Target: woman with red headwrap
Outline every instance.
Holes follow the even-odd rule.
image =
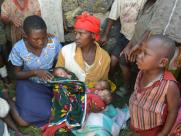
[[[74,26],[75,28],[75,42],[68,45],[64,46],[59,54],[58,61],[56,65],[56,67],[64,67],[68,70],[72,72],[77,76],[80,81],[91,82],[89,81],[94,82],[100,80],[104,80],[108,79],[108,74],[110,66],[110,58],[107,52],[102,49],[97,42],[100,38],[100,20],[98,19],[94,16],[89,15],[89,13],[85,12],[81,14],[83,15],[77,16]]]
[[[77,17],[74,25],[75,29],[75,42],[74,42],[63,47],[59,54],[58,59],[56,66],[57,67],[64,67],[69,71],[73,72],[78,78],[81,81],[88,83],[95,83],[96,81],[109,79],[108,78],[108,74],[110,66],[110,58],[107,52],[102,49],[97,42],[100,38],[99,31],[100,33],[100,23],[99,19],[84,12],[83,14]],[[58,128],[61,136],[63,133],[60,128],[63,128],[65,131],[67,128],[67,124],[63,124],[59,123],[58,125],[48,125],[48,128],[45,127],[45,131],[43,135],[46,136],[53,135],[57,132]],[[57,111],[63,110],[55,106],[54,109],[55,109],[55,114],[59,114],[60,115]],[[83,106],[81,105],[83,104],[79,103],[75,106],[75,102],[73,107],[78,107]],[[61,97],[57,96],[62,100],[63,100],[65,96],[61,95]],[[80,98],[82,102],[86,96],[86,95]],[[75,117],[73,122],[80,122],[80,120],[76,120]],[[74,109],[71,108],[71,112],[75,113]],[[68,112],[69,115],[73,115],[73,113]],[[72,134],[65,134],[68,135],[74,135]],[[58,102],[62,104],[62,102],[58,101]],[[84,113],[86,112],[82,111],[80,112]],[[80,114],[79,113],[80,118],[82,118]],[[97,106],[98,103],[96,103],[96,108]],[[69,95],[67,99],[71,98],[69,97]],[[100,106],[100,102],[99,104],[98,108]],[[74,93],[77,94],[81,94],[79,93]],[[80,87],[76,87],[74,88],[78,88]],[[60,91],[58,92],[62,92],[62,90]],[[63,118],[59,117],[59,119]],[[80,100],[75,100],[78,101]],[[61,122],[60,120],[58,121]]]

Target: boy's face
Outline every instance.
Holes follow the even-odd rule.
[[[137,57],[136,62],[137,65],[140,70],[146,70],[144,71],[156,69],[160,67],[160,63],[162,58],[161,51],[159,50],[165,50],[160,48],[159,47],[161,46],[156,46],[156,44],[161,44],[157,42],[159,41],[151,40],[143,44],[140,48],[140,52]]]

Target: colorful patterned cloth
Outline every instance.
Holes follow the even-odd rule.
[[[54,88],[53,90],[54,94],[52,110],[52,118],[44,133],[44,136],[59,135],[67,135],[71,134],[71,129],[75,130],[81,127],[84,121],[86,113],[86,95],[85,93],[86,87],[84,83],[76,80],[64,80],[64,78],[61,79],[63,80],[56,81],[52,81],[53,86],[54,84]]]

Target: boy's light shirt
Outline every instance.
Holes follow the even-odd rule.
[[[120,18],[121,28],[121,33],[123,33],[129,41],[131,39],[134,33],[135,29],[136,22],[139,11],[142,9],[146,1],[147,0],[115,0],[113,4],[112,5],[111,12],[110,10],[109,18],[113,20],[118,20],[116,19]]]

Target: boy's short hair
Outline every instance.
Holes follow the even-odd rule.
[[[152,36],[148,39],[151,40],[156,39],[161,40],[162,44],[161,47],[162,45],[161,49],[164,49],[161,51],[164,51],[165,58],[166,56],[170,61],[174,55],[176,48],[175,42],[167,36],[165,35],[159,34],[157,34]]]
[[[30,33],[32,29],[43,29],[41,30],[46,29],[47,29],[46,23],[45,22],[41,17],[36,15],[34,15],[26,17],[23,23],[23,29],[25,33],[25,34],[29,34]]]

